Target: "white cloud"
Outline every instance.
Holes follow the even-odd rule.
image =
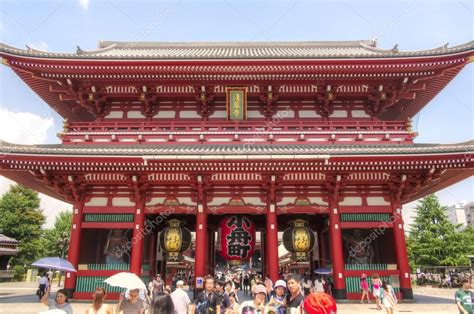
[[[91,1],[88,0],[79,0],[79,3],[81,7],[85,10],[88,10],[89,6],[89,2]]]
[[[43,118],[35,114],[26,112],[12,112],[5,108],[0,108],[0,139],[15,144],[44,144],[47,138],[47,134],[54,124],[52,117]],[[44,211],[46,218],[45,227],[50,227],[54,225],[55,217],[59,212],[72,209],[71,205],[40,193],[39,196],[41,200],[40,206]],[[10,186],[15,184],[15,182],[0,176],[0,196],[9,190]]]
[[[28,43],[28,46],[33,49],[43,51],[48,51],[48,44],[44,41],[40,41],[38,42],[32,43]]]
[[[54,125],[54,121],[52,117],[43,118],[35,114],[26,112],[12,112],[5,108],[0,108],[0,139],[11,143],[20,144],[41,144],[46,141],[48,132]]]

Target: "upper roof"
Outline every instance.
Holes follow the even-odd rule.
[[[358,40],[356,41],[315,41],[293,42],[136,42],[100,41],[98,49],[93,51],[86,51],[78,47],[75,53],[56,53],[38,50],[27,47],[27,49],[20,49],[0,43],[0,52],[11,54],[43,58],[88,59],[200,59],[206,60],[211,59],[333,59],[356,58],[390,58],[447,55],[468,51],[474,49],[474,41],[448,48],[448,44],[432,49],[416,51],[399,51],[397,44],[391,49],[378,49],[376,40]]]

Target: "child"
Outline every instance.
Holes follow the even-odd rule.
[[[381,287],[382,283],[380,277],[377,273],[373,273],[375,274],[372,274],[372,278],[373,296],[374,296],[378,311],[382,309],[380,302]]]
[[[369,290],[369,286],[367,280],[367,276],[364,272],[361,276],[360,283],[360,287],[362,292],[361,303],[362,305],[365,296],[366,296],[368,304],[370,303]]]
[[[286,289],[287,289],[285,281],[281,280],[277,280],[274,286],[275,295],[271,297],[271,298],[268,304],[268,307],[272,309],[275,313],[279,314],[283,314],[286,313]]]
[[[380,296],[381,302],[385,308],[387,312],[387,314],[393,314],[394,312],[394,308],[397,303],[397,298],[393,288],[389,285],[387,281],[384,280],[382,283],[382,288],[380,292]]]

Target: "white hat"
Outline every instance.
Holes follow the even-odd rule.
[[[176,282],[176,285],[179,286],[184,286],[184,281],[180,280]]]
[[[287,289],[287,286],[285,281],[280,279],[281,280],[277,280],[274,285],[274,289],[278,287],[282,287],[286,289]]]

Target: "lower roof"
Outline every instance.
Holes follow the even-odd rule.
[[[145,144],[139,145],[135,144],[92,146],[86,144],[76,145],[53,144],[45,145],[20,145],[3,142],[0,148],[0,153],[7,154],[21,154],[83,156],[154,156],[158,155],[171,156],[177,155],[182,156],[190,156],[203,155],[207,156],[218,155],[237,156],[250,155],[339,155],[343,156],[354,155],[395,155],[418,154],[467,153],[474,153],[474,140],[456,144],[391,144],[379,145],[375,144],[355,145],[350,144],[346,145],[285,145],[281,144],[269,145],[262,145],[249,143],[238,145],[191,145],[187,144],[179,145]]]

